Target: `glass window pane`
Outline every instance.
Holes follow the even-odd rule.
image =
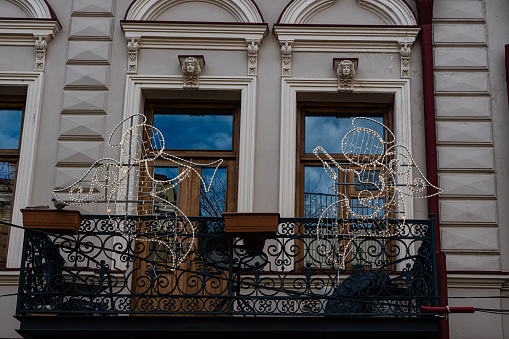
[[[233,115],[231,110],[207,109],[208,110],[160,109],[154,110],[154,126],[160,130],[164,137],[166,149],[212,150],[232,150],[233,123]]]
[[[178,186],[172,187],[175,182],[171,180],[177,177],[179,171],[178,167],[154,167],[154,177],[155,181],[154,186],[156,196],[169,202],[177,206],[177,202]],[[175,209],[173,206],[169,205],[162,200],[155,199],[153,206],[153,214],[158,215],[164,214],[165,215],[175,215]]]
[[[11,221],[12,200],[13,200],[14,185],[16,169],[16,163],[4,162],[0,162],[0,220],[7,222]],[[8,233],[9,228],[5,225],[0,225],[0,262],[5,262],[7,253]]]
[[[304,204],[304,217],[314,218],[318,218],[324,210],[336,200],[334,189],[334,181],[327,175],[322,166],[305,166],[305,181]]]
[[[212,178],[210,189],[207,193],[202,185],[201,187],[200,198],[200,216],[217,217],[221,217],[223,212],[226,210],[226,168],[219,168],[214,176],[214,172],[215,168],[203,168],[201,172],[202,177],[207,187]]]
[[[323,148],[329,153],[342,154],[341,143],[346,133],[353,129],[352,121],[357,116],[348,116],[340,115],[336,116],[332,115],[313,115],[305,115],[305,153],[311,153],[317,146],[321,146]],[[384,139],[384,131],[382,126],[374,122],[362,119],[358,119],[355,123],[357,127],[364,127],[372,129]],[[369,118],[383,124],[383,117],[374,117],[370,116]]]
[[[22,114],[22,110],[16,110],[0,109],[0,119],[1,123],[0,132],[0,149],[19,149],[19,142],[21,126]]]

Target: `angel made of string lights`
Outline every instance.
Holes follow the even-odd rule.
[[[178,267],[186,258],[193,246],[195,233],[193,224],[177,205],[175,192],[177,185],[194,173],[200,180],[205,193],[210,190],[214,177],[223,160],[219,159],[208,164],[199,164],[165,153],[165,141],[161,132],[155,127],[146,123],[146,117],[142,114],[135,114],[121,121],[113,130],[108,140],[108,146],[121,149],[121,162],[111,158],[103,158],[96,161],[79,180],[65,188],[54,190],[55,197],[62,202],[61,194],[65,194],[68,198],[65,202],[69,205],[79,206],[97,203],[105,203],[110,221],[125,238],[154,243],[157,247],[157,253],[164,251],[164,259],[173,267]],[[164,176],[156,173],[156,160],[159,164],[162,160],[165,167],[178,168],[176,175]],[[200,174],[200,168],[215,168],[208,183]],[[156,215],[156,220],[147,220],[132,218],[132,216]],[[121,129],[124,132],[119,143],[114,143],[113,139]]]
[[[358,238],[386,238],[399,234],[403,229],[406,217],[405,198],[426,198],[440,194],[442,189],[431,184],[417,166],[407,146],[395,144],[395,136],[387,126],[373,119],[359,117],[352,120],[353,129],[344,136],[341,143],[341,149],[346,161],[338,162],[319,145],[312,152],[322,161],[325,172],[334,182],[335,201],[325,208],[321,214],[317,225],[318,255],[325,256],[327,264],[336,265],[340,269],[344,269],[346,260],[352,249],[354,240]],[[359,127],[363,124],[373,125],[381,134],[371,128]],[[347,187],[354,185],[354,190]]]

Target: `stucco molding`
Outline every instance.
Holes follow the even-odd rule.
[[[401,45],[407,43],[410,47],[414,43],[420,30],[420,27],[402,27],[392,26],[388,27],[370,26],[312,26],[290,25],[274,25],[274,31],[280,43],[293,39],[292,52],[328,52],[369,53],[400,53]]]
[[[336,78],[319,79],[301,78],[282,78],[281,88],[282,98],[281,103],[280,162],[279,210],[282,217],[295,217],[296,173],[297,105],[297,93],[301,92],[318,93],[338,93],[338,82]],[[394,95],[394,130],[397,142],[405,145],[412,150],[410,79],[379,79],[375,80],[367,79],[357,79],[353,85],[353,92],[358,93],[385,93]],[[407,218],[413,218],[413,201],[408,196],[405,200]]]
[[[292,40],[288,40],[286,41],[280,42],[281,48],[281,55],[282,53],[281,60],[281,76],[284,77],[291,77],[292,55],[292,48],[293,42]]]
[[[486,288],[493,289],[502,289],[509,280],[509,274],[505,273],[506,274],[481,273],[458,273],[448,272],[447,277],[448,288],[467,288],[482,289]]]
[[[19,20],[13,19],[0,19],[0,30],[3,34],[0,34],[0,46],[34,46],[36,39],[40,36],[48,37],[48,41],[55,37],[61,27],[57,21],[23,19]]]
[[[254,171],[255,149],[256,114],[256,102],[257,78],[249,76],[243,77],[238,77],[230,76],[226,77],[208,76],[200,77],[200,90],[237,91],[241,93],[239,158],[238,179],[238,201],[237,208],[239,212],[252,212],[254,204]],[[143,96],[142,92],[153,90],[182,90],[182,76],[167,76],[127,75],[127,79],[124,106],[124,117],[143,111]]]
[[[202,23],[159,22],[140,22],[122,21],[121,24],[123,30],[128,41],[132,38],[139,38],[139,48],[167,49],[217,50],[230,51],[246,51],[246,41],[256,40],[261,42],[268,32],[268,26],[265,24],[248,24]]]
[[[9,72],[0,72],[0,86],[21,86],[27,88],[26,100],[23,124],[23,134],[21,142],[20,155],[18,166],[17,178],[21,178],[16,183],[16,193],[14,197],[11,223],[18,225],[22,225],[22,217],[20,209],[31,204],[30,198],[32,190],[35,165],[35,157],[37,153],[37,142],[41,109],[44,75],[43,73],[35,72],[31,73]],[[19,267],[21,259],[21,255],[23,240],[23,231],[13,227],[10,231],[7,261],[7,267],[14,268]]]
[[[260,40],[256,40],[252,39],[254,40],[246,40],[247,45],[248,63],[247,75],[252,76],[257,76],[258,58],[258,53],[260,44]]]
[[[412,26],[417,25],[417,21],[413,12],[403,0],[357,0],[360,7],[365,9],[373,13],[384,20],[385,24],[390,25]],[[293,0],[283,11],[278,21],[278,24],[296,24],[300,25],[307,24],[310,19],[319,12],[331,7],[337,0]],[[360,26],[364,23],[359,22]]]
[[[263,23],[263,17],[255,4],[250,0],[136,0],[131,5],[125,15],[125,20],[150,21],[157,20],[157,17],[162,13],[172,7],[183,3],[192,2],[203,2],[215,5],[225,10],[229,13],[240,23]]]
[[[50,7],[48,5],[44,0],[6,0],[12,3],[20,8],[27,14],[29,18],[36,19],[56,19],[56,18]]]

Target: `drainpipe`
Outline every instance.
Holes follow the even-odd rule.
[[[508,101],[509,99],[509,44],[508,44],[506,45],[505,46],[505,59],[506,77],[507,87],[508,97]]]
[[[423,96],[424,100],[425,135],[426,157],[426,174],[429,181],[434,185],[438,186],[436,135],[435,107],[434,92],[433,48],[432,22],[433,16],[433,0],[417,0],[421,31],[422,51]],[[428,197],[428,213],[435,213],[435,219],[436,252],[437,262],[439,306],[443,307],[448,307],[447,275],[445,255],[442,251],[440,233],[438,196]],[[447,317],[441,319],[438,326],[440,339],[449,339],[449,323]],[[432,193],[431,190],[427,193]]]

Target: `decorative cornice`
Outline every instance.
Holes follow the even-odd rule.
[[[388,25],[417,25],[417,20],[411,8],[406,4],[404,0],[357,0],[359,6],[373,13],[382,19]],[[277,24],[306,24],[315,14],[332,6],[336,0],[294,0],[289,3],[280,16]]]
[[[6,271],[0,271],[0,286],[17,286],[19,282],[19,274],[20,274],[19,270],[10,270]]]
[[[503,274],[481,273],[477,274],[471,273],[447,273],[447,282],[448,288],[492,288],[501,289],[509,280],[509,274]]]
[[[274,28],[275,33],[280,43],[290,40],[294,41],[292,48],[293,52],[345,52],[368,53],[400,53],[401,44],[407,43],[411,46],[414,42],[421,28],[414,26],[408,26],[404,27],[396,26],[344,26],[322,25],[275,25]]]
[[[219,23],[200,23],[178,22],[151,22],[129,21],[122,21],[121,25],[127,39],[140,37],[139,48],[174,49],[226,50],[246,50],[246,41],[256,40],[261,42],[268,32],[268,26],[265,24],[241,24]]]
[[[46,20],[20,19],[0,19],[0,30],[3,34],[0,34],[0,46],[34,46],[35,37],[42,36],[49,37],[50,41],[58,33],[61,27],[58,21]]]
[[[254,2],[250,0],[167,0],[135,0],[130,6],[125,15],[125,20],[135,20],[152,21],[156,20],[159,15],[170,8],[177,5],[188,2],[205,2],[219,7],[225,10],[229,13],[240,23],[263,23],[264,21],[262,16],[258,8]]]

